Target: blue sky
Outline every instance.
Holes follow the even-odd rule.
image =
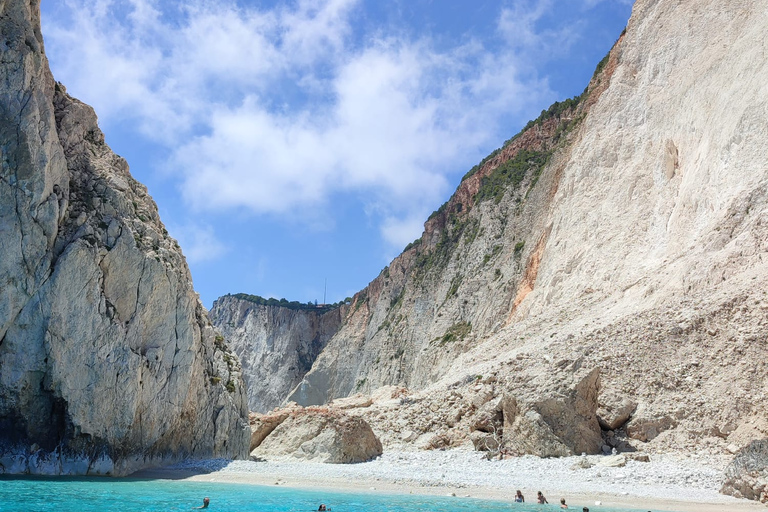
[[[55,77],[71,94],[94,107],[111,148],[128,160],[134,177],[147,185],[171,234],[178,239],[191,267],[195,286],[207,308],[221,294],[242,292],[301,301],[322,300],[326,278],[328,303],[338,301],[359,291],[411,241],[420,236],[425,218],[451,195],[465,172],[555,101],[579,94],[629,19],[631,0],[304,0],[282,1],[212,0],[42,0],[45,47]]]

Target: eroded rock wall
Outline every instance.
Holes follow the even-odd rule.
[[[768,168],[768,70],[767,13],[761,2],[637,0],[627,27],[578,104],[552,110],[468,174],[450,201],[427,221],[422,237],[395,260],[367,288],[356,295],[340,330],[290,397],[302,404],[319,403],[360,391],[368,393],[384,385],[399,385],[442,398],[470,387],[475,376],[505,379],[513,389],[528,389],[516,376],[557,375],[576,363],[587,372],[600,368],[599,408],[607,412],[632,404],[628,417],[603,420],[614,429],[602,432],[649,450],[709,450],[720,453],[730,444],[741,446],[768,433],[768,370],[761,363],[768,355]],[[415,433],[408,401],[394,409],[405,417],[401,425],[371,418],[371,425],[384,442],[398,436],[420,439],[450,428],[427,420]],[[436,398],[430,412],[450,419],[453,413],[448,401]],[[556,388],[542,388],[541,402],[558,397]],[[436,444],[452,446],[467,439],[449,435]],[[515,166],[521,154],[527,165]]]
[[[430,217],[420,238],[410,245],[363,290],[356,294],[343,320],[343,327],[320,355],[312,370],[292,393],[290,399],[304,405],[317,404],[356,392],[368,392],[384,385],[401,385],[423,389],[448,373],[456,358],[509,326],[512,315],[533,287],[551,227],[547,222],[547,216],[583,119],[609,83],[616,61],[614,55],[609,63],[603,66],[580,98],[555,106],[469,172],[449,201]]]
[[[240,359],[247,388],[249,407],[251,411],[264,413],[282,404],[290,392],[303,378],[311,368],[317,357],[331,338],[340,329],[343,306],[329,310],[319,309],[293,309],[286,307],[262,305],[229,294],[216,300],[210,312],[213,324],[224,336],[228,344]]]
[[[249,439],[246,398],[237,360],[216,335],[192,285],[189,270],[176,241],[169,237],[145,188],[131,177],[127,163],[107,147],[92,109],[69,96],[63,86],[53,80],[44,51],[37,1],[7,0],[0,2],[0,29],[3,43],[0,71],[0,351],[0,472],[55,474],[127,474],[138,469],[188,457],[246,457]]]

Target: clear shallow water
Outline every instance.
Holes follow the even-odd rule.
[[[187,511],[202,504],[202,497],[211,497],[210,511],[231,512],[261,511],[280,512],[315,512],[321,502],[336,512],[360,512],[364,511],[395,512],[539,512],[560,510],[557,505],[518,504],[463,498],[408,495],[354,494],[247,485],[165,480],[148,480],[89,478],[32,478],[0,477],[0,511],[5,512],[74,512]],[[591,512],[629,512],[624,510],[601,507],[590,507]],[[572,506],[569,510],[582,511]]]

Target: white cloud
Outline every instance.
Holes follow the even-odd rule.
[[[394,247],[400,249],[404,248],[407,244],[413,242],[415,239],[414,233],[421,233],[422,226],[429,212],[424,211],[404,219],[391,217],[385,218],[382,224],[382,232],[385,239]]]
[[[533,58],[546,59],[553,56],[565,54],[577,38],[577,32],[572,25],[568,24],[557,26],[544,26],[543,19],[546,15],[551,14],[556,7],[554,0],[517,0],[512,6],[502,9],[498,24],[498,30],[508,42],[511,47]],[[584,0],[588,2],[595,0]]]
[[[213,261],[226,254],[230,249],[218,239],[214,230],[211,226],[203,224],[188,224],[186,225],[169,225],[168,228],[171,235],[175,237],[183,248],[184,255],[190,264],[194,264],[209,261]]]
[[[282,214],[325,207],[333,194],[355,194],[372,207],[384,239],[399,248],[420,235],[424,214],[449,193],[448,173],[456,173],[455,160],[498,138],[497,125],[503,119],[552,97],[546,83],[525,75],[527,54],[544,40],[536,24],[552,2],[520,2],[500,13],[498,29],[508,42],[504,49],[492,51],[473,39],[448,50],[437,50],[430,40],[377,34],[362,42],[352,40],[353,16],[359,7],[357,0],[300,0],[292,7],[280,7],[270,11],[241,7],[231,0],[194,0],[181,7],[144,0],[67,0],[70,22],[48,20],[46,28],[57,76],[73,93],[93,105],[105,123],[135,119],[144,134],[166,145],[185,200],[197,211],[241,208],[260,214]],[[200,257],[193,245],[213,233],[203,230],[184,246],[190,260]],[[122,19],[114,12],[128,12]]]
[[[509,42],[516,47],[530,50],[540,45],[544,38],[540,31],[536,26],[542,16],[551,10],[553,0],[519,0],[511,6],[502,10],[498,25],[499,29]]]

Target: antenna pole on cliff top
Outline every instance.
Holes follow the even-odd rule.
[[[326,301],[327,283],[327,278],[325,278],[324,291],[324,295],[323,304],[324,306],[327,302]]]

